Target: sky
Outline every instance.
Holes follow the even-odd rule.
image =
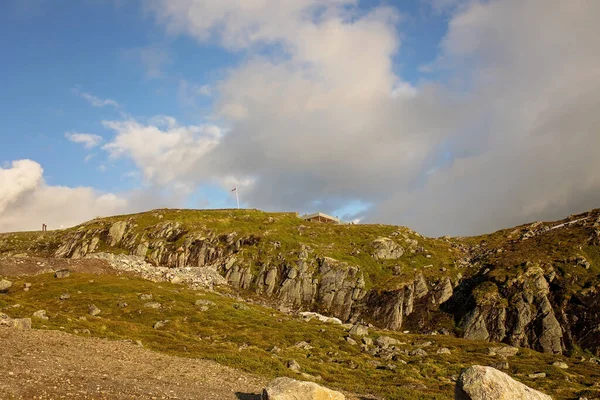
[[[156,208],[231,208],[237,205],[231,189],[237,186],[242,206],[270,211],[325,212],[349,221],[405,225],[429,236],[479,234],[538,220],[553,220],[600,206],[600,24],[600,1],[591,0],[165,0],[3,0],[0,13],[0,232],[68,227],[96,217],[144,211]]]

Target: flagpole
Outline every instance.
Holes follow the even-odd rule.
[[[239,206],[239,197],[238,192],[239,194],[239,188],[236,187],[236,195],[237,209],[241,208]]]

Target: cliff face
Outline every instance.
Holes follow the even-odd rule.
[[[206,223],[200,226],[182,218],[170,218],[156,212],[151,219],[134,216],[92,221],[53,238],[54,247],[40,239],[29,247],[29,252],[52,248],[54,257],[80,258],[92,253],[105,252],[134,255],[154,265],[181,270],[188,268],[206,268],[215,270],[234,288],[243,293],[258,295],[273,303],[295,309],[315,311],[349,322],[364,321],[387,329],[454,334],[471,339],[502,342],[557,354],[568,352],[576,346],[598,353],[600,348],[600,310],[597,292],[600,288],[600,212],[596,210],[558,223],[538,223],[477,238],[461,238],[427,239],[409,230],[392,227],[357,226],[335,227],[309,226],[304,221],[288,217],[273,217],[263,213],[264,225],[235,229],[245,226],[219,219],[220,226],[216,229]],[[6,253],[15,237],[0,236],[0,249]]]

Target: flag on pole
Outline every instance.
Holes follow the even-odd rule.
[[[237,187],[235,187],[230,191],[233,192],[237,190]]]
[[[240,208],[239,205],[239,193],[238,195],[239,191],[238,192],[237,187],[234,187],[231,191],[231,192],[235,192],[236,196],[236,201],[238,210]]]

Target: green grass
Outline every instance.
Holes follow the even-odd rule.
[[[284,366],[288,360],[295,359],[309,375],[321,376],[325,385],[362,394],[372,394],[391,399],[452,399],[454,385],[450,378],[458,375],[463,368],[475,364],[488,365],[500,360],[487,354],[490,343],[469,341],[445,336],[404,335],[393,332],[369,331],[372,338],[384,333],[407,343],[399,347],[408,350],[414,349],[413,344],[431,340],[434,344],[426,348],[429,356],[422,358],[399,355],[407,364],[375,358],[342,340],[348,333],[340,326],[325,324],[315,321],[305,322],[268,308],[252,305],[246,311],[233,308],[234,299],[211,292],[193,291],[183,286],[166,283],[159,284],[132,277],[72,273],[69,278],[56,279],[50,274],[26,278],[33,285],[28,293],[21,289],[24,279],[10,277],[15,283],[7,295],[0,295],[0,309],[13,317],[29,317],[38,309],[45,309],[50,317],[48,321],[33,319],[34,328],[57,329],[72,333],[86,329],[94,336],[117,340],[141,340],[146,348],[173,355],[209,359],[233,367],[270,378],[281,376],[298,377]],[[599,396],[600,390],[592,385],[600,379],[600,370],[582,362],[523,349],[516,357],[510,359],[510,374],[528,385],[551,394],[557,398],[575,398],[584,391],[588,397]],[[160,310],[144,308],[145,300],[138,299],[140,293],[153,293],[153,300],[164,305]],[[368,362],[375,360],[398,365],[396,371],[378,370]],[[197,299],[211,300],[217,304],[203,312],[194,304]],[[566,360],[572,367],[567,371],[550,366],[557,359]],[[313,348],[310,352],[291,347],[299,341],[307,341]],[[92,303],[103,311],[98,317],[88,316],[88,307]],[[527,375],[534,372],[546,372],[549,377],[539,380],[528,379]],[[170,320],[165,327],[157,330],[151,326],[158,320]],[[453,352],[449,355],[438,355],[434,352],[441,347],[448,347]],[[67,292],[72,296],[69,300],[59,301],[60,295]],[[268,351],[275,345],[283,350],[276,354]],[[117,302],[128,302],[128,308],[118,308]],[[350,368],[351,363],[357,364],[358,369]]]

